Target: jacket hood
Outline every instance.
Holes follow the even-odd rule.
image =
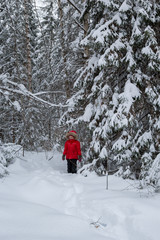
[[[69,131],[66,135],[67,140],[69,137],[69,136],[73,136],[76,141],[78,138],[77,132],[73,130]]]

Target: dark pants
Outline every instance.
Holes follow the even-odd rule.
[[[68,173],[77,173],[77,159],[67,159],[67,169]]]

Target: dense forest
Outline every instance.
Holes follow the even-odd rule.
[[[107,171],[118,170],[117,174],[124,178],[139,179],[142,187],[150,184],[156,189],[160,187],[160,4],[159,0],[44,0],[40,9],[34,0],[0,0],[0,131],[0,140],[1,150],[6,143],[12,143],[20,145],[26,150],[51,150],[55,145],[60,151],[65,141],[65,133],[71,129],[77,131],[81,143],[84,163],[91,163],[87,166],[99,175],[103,174]],[[6,162],[1,158],[0,164]]]

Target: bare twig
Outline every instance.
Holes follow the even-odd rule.
[[[81,11],[75,4],[72,0],[66,0],[78,11],[81,15]]]

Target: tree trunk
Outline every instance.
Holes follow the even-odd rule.
[[[87,10],[84,14],[83,19],[83,23],[84,33],[84,37],[88,36],[87,35],[87,34],[89,27],[89,14]],[[89,58],[89,48],[87,45],[84,50],[84,56],[85,58]],[[82,0],[82,3],[86,2],[86,0]]]
[[[61,38],[62,56],[64,65],[65,79],[65,89],[67,98],[70,98],[71,94],[70,93],[69,75],[67,69],[67,59],[66,54],[67,54],[65,45],[64,32],[64,23],[63,12],[61,0],[58,0],[59,13],[60,17],[60,22],[61,34],[60,38]]]
[[[27,62],[27,73],[28,89],[31,93],[32,91],[32,73],[31,56],[30,40],[29,33],[29,20],[28,5],[28,3],[29,5],[28,0],[24,0],[24,9],[25,25],[25,30],[26,46]]]

